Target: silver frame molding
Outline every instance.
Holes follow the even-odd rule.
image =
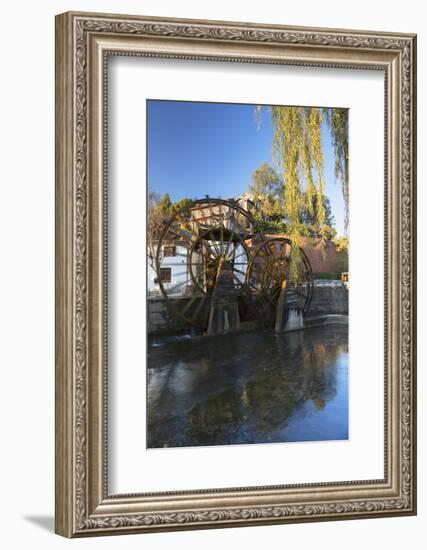
[[[239,23],[67,12],[56,17],[56,511],[56,533],[68,537],[326,520],[409,515],[416,514],[416,219],[415,215],[416,137],[416,36],[410,34],[305,28]],[[311,484],[123,495],[109,495],[107,486],[106,303],[106,189],[107,61],[109,55],[129,55],[233,62],[291,64],[306,66],[381,70],[385,76],[385,170],[386,208],[385,212],[386,348],[385,381],[385,479],[355,482]]]

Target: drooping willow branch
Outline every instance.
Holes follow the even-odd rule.
[[[335,174],[342,184],[345,207],[345,230],[348,226],[348,111],[344,109],[334,109],[299,107],[285,107],[269,106],[273,130],[273,154],[283,173],[284,183],[284,212],[289,224],[289,235],[296,246],[292,246],[291,267],[291,277],[297,279],[300,261],[298,244],[298,238],[301,232],[301,212],[304,208],[310,215],[314,215],[320,230],[320,234],[323,241],[326,234],[325,220],[326,216],[324,204],[324,161],[321,134],[322,124],[326,123],[331,133],[335,157]],[[261,107],[257,107],[256,112],[260,121]]]
[[[349,207],[349,161],[348,138],[348,109],[324,109],[325,117],[331,132],[335,158],[335,176],[341,182],[345,207],[345,214],[344,225],[345,231],[347,234],[349,219],[348,215]]]

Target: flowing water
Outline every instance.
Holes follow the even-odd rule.
[[[157,337],[149,340],[148,362],[147,417],[147,444],[148,448],[307,441],[339,440],[348,439],[348,327],[339,325],[328,326],[280,334],[269,331],[247,332],[214,337]]]

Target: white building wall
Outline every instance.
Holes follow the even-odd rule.
[[[186,246],[181,244],[167,244],[163,246],[176,246],[176,256],[162,256],[161,268],[171,268],[171,283],[163,283],[163,286],[169,296],[180,296],[185,294],[187,288],[193,284],[187,264],[188,259]],[[157,297],[162,295],[159,285],[157,281],[158,275],[155,268],[148,261],[148,296]],[[236,278],[243,284],[247,267],[247,261],[242,245],[237,245],[235,254],[238,265],[236,265],[237,269],[244,273],[235,272]],[[197,261],[198,255],[193,253],[192,262]],[[153,255],[158,254],[156,248]]]
[[[191,283],[191,278],[187,266],[187,247],[179,244],[175,244],[173,245],[164,245],[167,246],[175,246],[176,252],[176,256],[166,256],[162,258],[161,265],[162,268],[171,268],[171,283],[162,283],[169,296],[170,295],[176,295],[178,296],[184,294],[187,285]],[[149,296],[161,295],[160,286],[156,280],[158,279],[158,275],[154,267],[148,261],[148,284],[147,282]],[[156,255],[158,251],[154,251]]]

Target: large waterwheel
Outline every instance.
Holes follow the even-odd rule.
[[[207,198],[195,201],[189,206],[179,211],[166,223],[158,242],[155,261],[159,287],[173,313],[187,324],[204,329],[208,327],[211,312],[213,295],[216,288],[220,288],[222,294],[217,298],[221,301],[233,300],[238,304],[247,294],[246,284],[247,272],[250,261],[249,245],[255,230],[255,222],[251,214],[242,208],[236,201]],[[169,249],[171,241],[180,250],[178,254],[182,260],[180,267],[181,271],[175,271],[173,280],[165,282],[161,275],[163,266],[168,264],[169,258],[165,251]]]
[[[313,279],[311,265],[305,252],[299,247],[296,257],[297,273],[291,273],[291,258],[294,245],[290,239],[283,237],[272,237],[262,240],[261,244],[253,251],[247,270],[246,285],[250,293],[253,308],[257,313],[257,317],[266,325],[272,326],[277,318],[278,307],[298,310],[305,316],[309,309],[313,294]],[[279,301],[284,288],[286,288],[286,302],[279,305]]]

